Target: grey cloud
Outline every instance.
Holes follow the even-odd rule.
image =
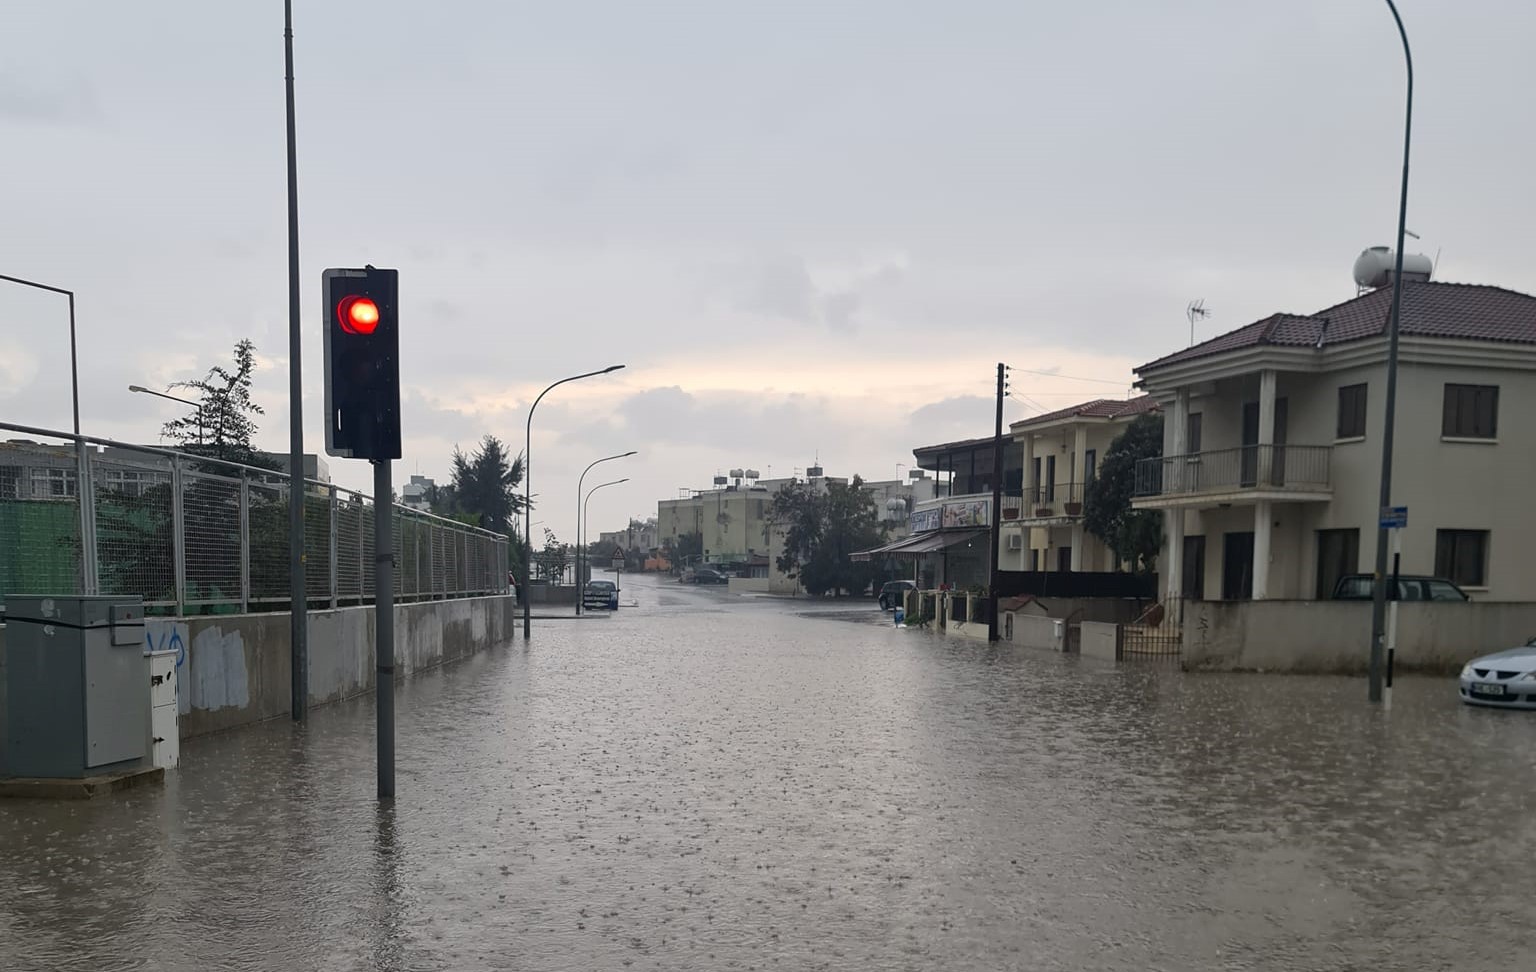
[[[8,74],[0,74],[0,119],[49,124],[68,124],[92,121],[100,117],[99,105],[93,87],[81,80],[47,86]]]

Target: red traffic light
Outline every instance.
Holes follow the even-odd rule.
[[[347,333],[368,335],[374,333],[380,319],[380,312],[375,302],[371,298],[353,295],[345,298],[337,305],[337,318],[342,330]]]

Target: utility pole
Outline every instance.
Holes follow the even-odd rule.
[[[1006,391],[1006,365],[1000,362],[997,366],[995,429],[993,444],[994,459],[992,477],[992,498],[989,519],[990,523],[989,558],[989,602],[988,637],[990,642],[998,640],[998,603],[1000,536],[1003,464],[1003,410]]]
[[[308,666],[307,635],[307,605],[304,542],[304,498],[306,493],[303,460],[302,389],[301,347],[302,335],[300,301],[294,78],[291,0],[285,0],[285,58],[289,282],[290,473],[289,512],[291,647],[291,718],[302,722],[307,715]]]

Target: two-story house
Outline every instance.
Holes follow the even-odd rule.
[[[1165,543],[1158,569],[1168,604],[1190,599],[1327,598],[1341,575],[1372,570],[1376,551],[1391,283],[1310,315],[1277,314],[1139,367],[1139,383],[1162,405],[1166,417],[1163,457],[1139,464],[1134,507],[1165,510]],[[1426,274],[1403,274],[1392,503],[1409,509],[1402,541],[1402,572],[1447,577],[1484,600],[1536,600],[1536,525],[1531,484],[1536,473],[1536,423],[1525,421],[1536,409],[1536,297],[1492,286],[1431,282]]]

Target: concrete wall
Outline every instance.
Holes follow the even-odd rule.
[[[1306,601],[1268,601],[1260,602],[1199,602],[1186,606],[1183,636],[1183,656],[1185,668],[1208,670],[1256,670],[1307,673],[1360,673],[1368,666],[1371,605],[1367,602]],[[1401,669],[1453,674],[1475,656],[1525,644],[1536,632],[1536,603],[1461,602],[1405,602],[1400,604],[1396,666]]]
[[[291,709],[290,618],[286,612],[148,620],[145,637],[150,648],[184,650],[179,666],[180,736],[186,738],[287,715]],[[396,672],[401,678],[512,640],[519,617],[513,597],[500,596],[403,604],[395,607]],[[317,706],[371,691],[375,685],[374,614],[372,606],[310,612],[310,703]],[[0,726],[4,725],[4,632],[0,629]]]
[[[1120,657],[1120,626],[1112,623],[1086,622],[1081,624],[1080,647],[1081,657],[1112,661],[1118,661]]]

